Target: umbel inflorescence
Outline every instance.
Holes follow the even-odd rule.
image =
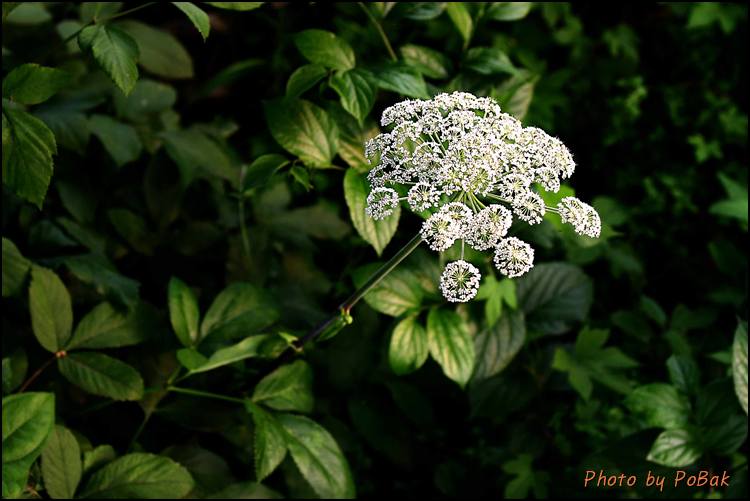
[[[366,213],[375,220],[387,217],[404,199],[416,213],[431,209],[435,211],[423,224],[420,235],[432,250],[444,251],[458,241],[464,244],[481,251],[494,250],[494,265],[504,276],[520,277],[534,266],[534,250],[529,244],[508,234],[514,216],[532,225],[540,223],[546,211],[555,212],[579,234],[598,238],[601,227],[599,215],[591,206],[573,197],[565,197],[554,207],[547,207],[537,190],[558,192],[560,181],[573,175],[575,163],[570,152],[561,141],[534,127],[523,127],[517,119],[503,112],[495,100],[461,92],[439,95],[430,100],[406,100],[387,108],[382,115],[381,126],[392,128],[367,142],[364,152],[373,167],[367,176],[372,188],[367,200]],[[440,289],[447,300],[454,302],[467,302],[476,295],[481,277],[476,266],[461,259],[447,264],[441,277]],[[406,194],[402,198],[396,188]]]

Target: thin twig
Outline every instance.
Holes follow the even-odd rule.
[[[398,58],[393,49],[381,25],[368,9],[364,2],[357,2],[360,7],[366,14],[368,18],[375,27],[379,34],[390,56],[393,61],[398,61]]]
[[[25,383],[20,387],[19,392],[20,393],[24,392],[43,372],[46,368],[50,365],[59,357],[54,356],[49,359],[33,373]]]

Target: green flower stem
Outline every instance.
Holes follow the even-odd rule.
[[[302,337],[294,343],[294,347],[298,350],[302,348],[306,343],[319,337],[331,331],[331,328],[341,328],[351,323],[350,310],[376,285],[389,273],[418,247],[422,241],[422,236],[418,233],[388,261],[379,268],[368,280],[338,307],[338,313],[330,318]]]
[[[244,404],[245,400],[240,398],[233,397],[204,391],[187,388],[173,386],[167,387],[167,391],[189,395],[199,397],[225,401],[233,403]]]
[[[375,27],[379,34],[390,56],[393,61],[398,61],[398,58],[393,49],[380,23],[374,17],[367,7],[364,2],[357,2],[360,7],[366,14],[368,18]]]

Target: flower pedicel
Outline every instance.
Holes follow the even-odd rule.
[[[364,153],[373,167],[367,176],[372,188],[367,200],[366,214],[376,220],[389,216],[401,201],[406,200],[412,211],[436,210],[423,224],[420,235],[433,251],[444,251],[458,241],[480,251],[494,250],[494,264],[501,273],[509,277],[521,276],[533,267],[534,251],[529,244],[507,234],[515,217],[532,225],[540,223],[546,211],[559,214],[562,222],[571,224],[577,233],[597,238],[601,230],[600,217],[594,208],[574,197],[565,197],[554,207],[547,207],[535,188],[555,192],[560,189],[560,181],[573,175],[575,163],[570,152],[561,141],[534,127],[523,127],[518,120],[503,112],[495,100],[462,92],[440,94],[430,100],[406,100],[387,108],[382,115],[381,125],[390,129],[367,142]],[[476,266],[461,259],[447,264],[441,276],[440,287],[445,298],[452,302],[467,302],[476,295],[481,276]],[[406,197],[401,197],[394,187],[405,186]]]

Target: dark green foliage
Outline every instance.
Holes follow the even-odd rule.
[[[363,497],[373,498],[664,497],[727,498],[747,496],[747,133],[747,6],[721,3],[366,3],[3,3],[3,151],[3,497],[194,498]],[[575,194],[592,201],[602,217],[602,238],[579,237],[554,216],[518,234],[537,248],[535,269],[517,280],[501,278],[487,256],[466,252],[484,274],[476,300],[458,307],[444,301],[437,288],[442,263],[457,256],[457,247],[441,255],[420,248],[368,292],[352,310],[335,308],[415,235],[422,218],[404,209],[377,223],[363,214],[368,190],[363,142],[377,134],[381,111],[397,101],[459,90],[496,98],[506,111],[563,139],[576,158]],[[673,487],[677,470],[731,475],[730,487]],[[583,488],[587,470],[638,476],[633,487]],[[319,341],[298,348],[300,338],[333,315]],[[664,490],[644,486],[648,473],[667,477]],[[575,192],[566,184],[547,204]]]

